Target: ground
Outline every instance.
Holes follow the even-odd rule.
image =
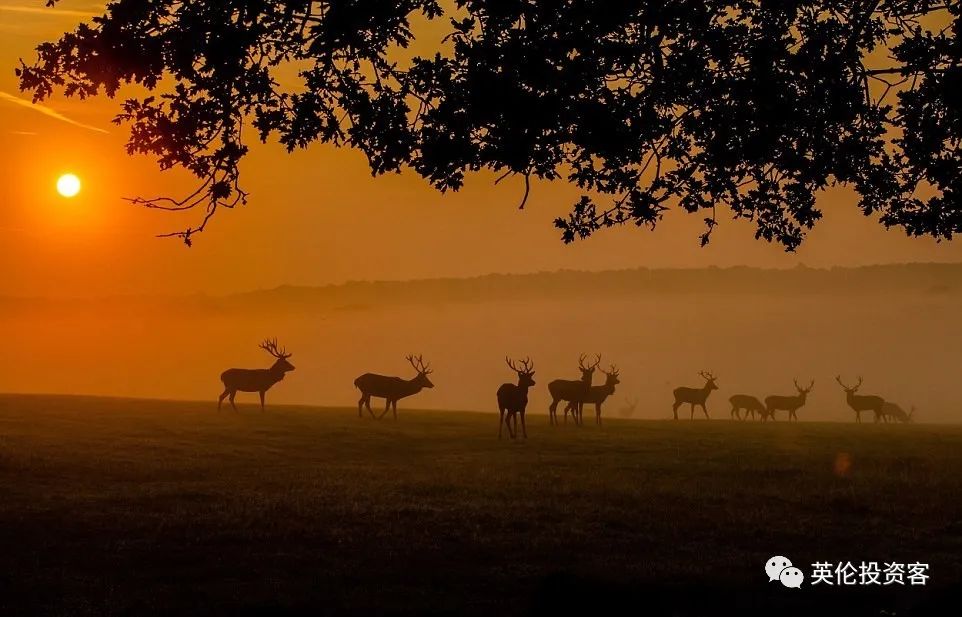
[[[962,568],[962,427],[949,426],[707,421],[608,421],[604,427],[549,427],[546,415],[530,415],[528,441],[498,441],[496,414],[417,411],[401,403],[398,422],[358,419],[356,410],[242,405],[239,412],[216,411],[216,404],[70,397],[0,396],[0,615],[194,615],[443,614],[504,615],[625,612],[636,615],[764,614],[929,615],[946,601],[959,606]],[[784,587],[766,580],[763,563],[774,554],[787,555],[809,575],[814,561],[922,561],[930,565],[928,585],[917,587]]]

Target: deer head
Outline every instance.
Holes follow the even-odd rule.
[[[716,384],[716,377],[708,371],[700,371],[699,375],[707,381],[704,388],[710,391],[713,390],[717,390],[718,386]]]
[[[847,394],[852,394],[856,393],[862,384],[862,378],[860,375],[858,378],[858,383],[853,386],[849,386],[842,382],[840,376],[836,376],[836,380]]]
[[[288,361],[292,354],[286,352],[286,348],[278,349],[277,339],[270,339],[263,342],[258,346],[272,355],[277,360],[270,370],[282,373],[292,371],[296,368]]]
[[[510,369],[516,372],[518,379],[518,385],[524,387],[529,387],[534,386],[536,382],[533,380],[534,370],[533,362],[528,358],[522,361],[520,369],[510,358],[506,357],[506,362]]]
[[[808,394],[812,389],[814,385],[814,378],[811,382],[807,388],[803,388],[798,384],[797,379],[794,379],[794,383],[797,390],[799,394],[803,396]]]
[[[601,356],[597,353],[594,363],[590,364],[585,363],[587,356],[586,354],[582,354],[579,358],[579,369],[582,374],[582,381],[590,382],[594,372],[600,363]]]
[[[620,382],[618,378],[619,376],[619,371],[615,365],[611,365],[608,371],[602,369],[602,373],[606,375],[605,385],[611,386],[619,384]]]
[[[409,355],[405,357],[408,361],[417,372],[417,376],[412,381],[423,388],[433,388],[434,386],[432,382],[428,379],[427,375],[431,373],[430,365],[424,362],[421,355],[415,356]]]

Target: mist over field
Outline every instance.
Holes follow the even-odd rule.
[[[80,394],[210,400],[212,408],[221,389],[218,375],[228,367],[267,368],[273,359],[256,347],[263,338],[276,336],[293,354],[294,372],[267,393],[267,402],[351,406],[358,400],[352,379],[366,371],[410,377],[413,373],[403,356],[418,352],[432,363],[435,387],[399,404],[401,417],[414,408],[494,411],[497,385],[516,378],[504,364],[504,356],[532,356],[537,370],[528,411],[544,415],[548,405],[546,384],[557,377],[576,379],[578,353],[603,353],[603,368],[614,362],[621,371],[621,385],[605,407],[607,417],[616,417],[626,398],[640,399],[635,418],[670,417],[673,386],[701,386],[698,370],[714,371],[720,388],[707,401],[713,418],[728,418],[731,394],[795,394],[792,379],[816,384],[799,419],[853,421],[835,374],[850,382],[865,378],[860,393],[877,394],[908,407],[916,405],[918,422],[959,422],[962,406],[957,388],[962,342],[962,265],[921,264],[857,268],[763,270],[751,268],[548,273],[418,281],[361,283],[311,288],[288,287],[216,297],[207,296],[68,299],[0,299],[0,335],[4,339],[0,392]],[[256,395],[240,395],[237,402],[256,403]]]

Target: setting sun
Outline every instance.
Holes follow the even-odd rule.
[[[60,176],[57,182],[57,190],[60,195],[70,198],[76,196],[79,192],[81,188],[81,183],[79,178],[73,174],[65,174]]]

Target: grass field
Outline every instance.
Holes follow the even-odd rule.
[[[400,422],[358,419],[355,410],[242,406],[240,413],[216,412],[214,404],[66,397],[0,396],[0,615],[195,615],[446,614],[507,615],[623,612],[634,615],[798,614],[930,615],[940,606],[960,606],[962,574],[962,427],[864,424],[609,421],[604,428],[549,427],[545,416],[530,417],[528,442],[498,441],[495,415],[400,410]],[[925,587],[804,587],[795,591],[767,581],[762,566],[773,553],[788,556],[808,574],[815,561],[920,561],[929,563],[930,582]]]

